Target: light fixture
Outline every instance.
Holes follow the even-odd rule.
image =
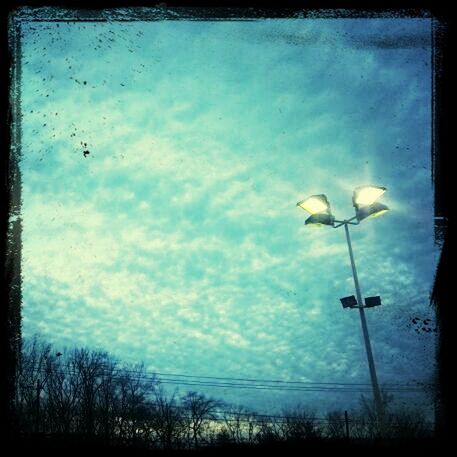
[[[356,293],[357,298],[353,295],[346,297],[340,299],[343,308],[355,308],[359,309],[363,336],[366,350],[371,382],[373,391],[376,416],[379,422],[381,431],[383,429],[384,421],[384,408],[378,381],[376,371],[367,325],[364,308],[376,307],[381,305],[381,300],[379,296],[367,297],[363,301],[360,289],[352,248],[349,229],[349,225],[358,225],[364,218],[380,216],[390,209],[386,206],[376,201],[386,192],[386,187],[370,186],[362,186],[354,189],[353,196],[353,204],[355,208],[355,216],[342,220],[336,220],[332,214],[330,209],[330,205],[325,195],[314,195],[296,204],[311,214],[305,222],[308,226],[316,226],[329,225],[335,228],[344,226]],[[353,221],[357,218],[357,222]]]
[[[366,297],[365,300],[365,307],[369,308],[370,307],[380,306],[381,305],[381,301],[380,296],[375,296],[371,297]]]
[[[374,203],[379,197],[385,193],[387,189],[385,187],[373,186],[362,186],[355,189],[354,188],[353,199],[354,206],[359,207],[370,205]]]
[[[312,215],[305,221],[305,225],[313,226],[332,225],[334,224],[335,219],[331,212],[330,205],[327,198],[324,194],[309,196],[308,198],[297,203],[297,205]]]
[[[343,308],[354,308],[358,306],[357,301],[354,295],[350,295],[352,296],[345,297],[340,299],[340,300],[342,304]]]
[[[382,215],[390,209],[386,205],[376,202],[377,199],[384,194],[387,189],[385,187],[373,186],[361,186],[354,189],[353,196],[353,202],[356,212],[356,217],[359,222],[364,219],[370,217],[376,217]]]
[[[311,215],[305,222],[305,226],[310,224],[318,226],[325,225],[333,225],[335,220],[334,216],[330,214],[326,213],[319,213]]]
[[[308,197],[308,198],[297,203],[297,205],[312,215],[320,213],[325,213],[330,214],[330,205],[324,193],[319,195],[315,195]]]
[[[366,218],[371,217],[377,217],[389,211],[389,209],[386,205],[376,202],[370,205],[356,208],[356,215],[358,220],[360,221]]]

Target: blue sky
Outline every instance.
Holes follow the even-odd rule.
[[[370,383],[357,310],[342,310],[339,298],[355,293],[343,229],[311,229],[303,225],[306,215],[295,203],[310,195],[325,193],[337,218],[352,217],[352,190],[357,186],[371,184],[389,188],[381,200],[392,209],[385,217],[364,221],[351,232],[363,296],[380,295],[384,306],[366,311],[380,383],[429,382],[435,370],[435,333],[415,332],[414,317],[435,319],[429,299],[438,257],[433,235],[433,188],[431,178],[431,19],[276,19],[247,22],[230,21],[80,22],[22,22],[21,122],[23,323],[24,337],[38,333],[57,346],[87,346],[108,351],[125,362],[143,360],[150,371],[195,375],[326,382]],[[326,410],[335,407],[350,408],[358,402],[359,393],[332,394],[273,391],[264,392],[206,387],[203,392],[267,412],[299,401]],[[429,405],[431,398],[398,393],[402,402]]]

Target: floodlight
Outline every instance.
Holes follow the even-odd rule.
[[[362,186],[358,187],[354,190],[353,197],[353,202],[354,206],[365,206],[373,204],[380,196],[384,194],[387,189],[385,187],[371,186]]]
[[[342,304],[343,308],[353,308],[358,306],[357,301],[354,295],[350,295],[352,296],[341,298],[340,300]]]
[[[305,226],[310,224],[314,226],[329,225],[333,225],[335,220],[334,216],[330,214],[326,213],[319,213],[311,215],[305,222]]]
[[[379,296],[362,298],[356,270],[350,237],[349,225],[358,225],[361,220],[371,217],[377,217],[390,210],[387,206],[376,201],[387,191],[386,187],[372,186],[361,186],[354,189],[352,197],[356,215],[344,220],[336,220],[331,211],[329,202],[324,194],[312,195],[296,204],[311,214],[305,222],[308,227],[320,227],[324,225],[329,225],[335,228],[344,226],[355,287],[357,298],[353,295],[339,299],[343,308],[355,308],[359,310],[368,363],[373,391],[376,416],[382,428],[384,421],[384,410],[371,347],[364,308],[376,307],[381,305],[381,300]]]
[[[387,206],[377,202],[374,203],[370,205],[357,208],[356,209],[356,215],[358,220],[360,221],[366,218],[371,217],[377,217],[387,212],[389,209]]]
[[[371,297],[366,297],[365,300],[365,307],[369,308],[370,307],[380,306],[381,305],[381,301],[380,296],[375,296]]]
[[[330,214],[330,205],[324,193],[319,195],[315,195],[308,197],[308,198],[297,203],[297,205],[306,211],[313,215],[318,213],[322,213],[326,212],[326,213]]]

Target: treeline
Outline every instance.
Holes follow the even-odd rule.
[[[51,434],[55,436],[77,436],[101,440],[105,443],[167,449],[197,448],[203,446],[233,443],[240,444],[256,444],[332,438],[376,438],[382,436],[408,438],[431,436],[432,428],[418,411],[387,412],[382,428],[377,422],[370,402],[363,399],[359,408],[350,412],[349,417],[342,411],[329,412],[324,418],[316,418],[315,413],[302,406],[286,409],[278,416],[261,415],[242,406],[235,406],[194,391],[181,395],[168,393],[162,388],[159,377],[147,374],[143,364],[129,365],[120,363],[107,353],[85,349],[73,349],[64,353],[56,352],[51,345],[34,338],[24,341],[16,380],[17,384],[15,404],[18,425],[21,432],[27,434]]]

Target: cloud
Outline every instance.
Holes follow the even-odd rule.
[[[84,24],[66,25],[65,32],[41,25],[25,34],[22,88],[23,272],[23,324],[25,336],[38,331],[57,344],[93,345],[128,361],[144,360],[148,369],[166,372],[316,381],[369,381],[357,311],[342,309],[338,298],[355,293],[343,230],[324,229],[313,231],[303,225],[306,215],[294,204],[308,195],[326,193],[338,218],[352,217],[352,189],[360,184],[380,184],[389,188],[382,200],[393,210],[383,218],[350,228],[363,294],[382,296],[382,309],[371,309],[368,317],[380,379],[396,381],[420,378],[433,372],[433,341],[415,338],[407,324],[409,313],[429,313],[429,293],[436,265],[432,220],[433,208],[430,168],[430,74],[426,67],[431,51],[417,46],[430,24],[395,20],[385,22],[358,22],[355,29],[337,21],[260,21],[256,23],[208,23]],[[279,392],[267,398],[263,393],[216,391],[270,409],[280,402],[298,401],[301,394]],[[416,36],[415,46],[386,47],[387,37]],[[327,399],[310,395],[309,401],[340,405],[339,393]]]

